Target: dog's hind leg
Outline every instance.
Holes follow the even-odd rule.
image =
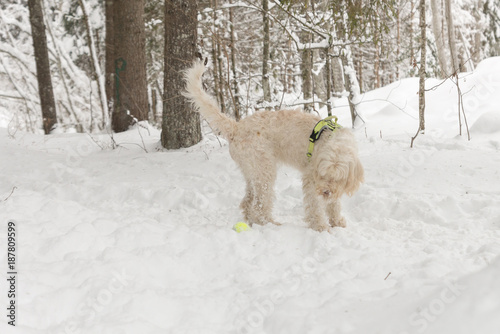
[[[326,208],[326,212],[329,219],[329,224],[333,227],[346,227],[346,223],[345,219],[341,214],[341,208],[340,199],[338,199],[333,202],[328,204]]]
[[[252,216],[253,205],[254,199],[254,191],[252,183],[247,179],[246,180],[246,188],[245,195],[240,205],[241,210],[242,209],[245,221],[250,224],[252,224],[254,220]]]
[[[252,186],[254,197],[252,203],[252,211],[250,214],[255,223],[262,225],[270,223],[281,225],[275,221],[272,216],[272,212],[274,199],[274,185],[277,174],[277,166],[270,161],[272,160],[263,159],[257,169],[253,169],[251,172],[252,178],[250,182]]]
[[[305,213],[306,215],[305,219],[311,228],[319,232],[324,231],[329,229],[329,226],[326,222],[324,201],[317,195],[314,183],[312,176],[308,175],[304,175],[303,180],[303,189],[304,197]]]

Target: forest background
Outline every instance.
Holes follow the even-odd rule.
[[[331,113],[340,97],[349,96],[353,125],[357,122],[355,106],[363,102],[359,94],[408,77],[417,76],[423,67],[425,77],[452,78],[456,73],[470,71],[484,58],[500,55],[500,2],[493,0],[388,0],[305,1],[231,0],[174,1],[148,0],[133,1],[71,0],[5,0],[0,7],[0,126],[40,134],[44,127],[39,94],[28,3],[38,2],[41,6],[45,28],[57,119],[48,131],[96,133],[106,130],[122,131],[135,122],[146,120],[152,125],[163,128],[164,133],[178,131],[182,124],[170,122],[177,114],[168,114],[169,109],[182,109],[168,103],[179,98],[179,84],[165,74],[165,64],[170,67],[168,58],[181,60],[173,70],[177,72],[191,63],[196,52],[209,59],[210,85],[206,86],[216,97],[223,111],[237,118],[262,108],[302,107],[311,113],[326,105]],[[125,111],[125,126],[116,126],[114,114],[120,98],[125,101],[130,91],[131,100]],[[181,34],[184,27],[194,30],[194,47],[187,47],[170,35],[174,33]],[[105,58],[120,48],[137,51],[127,58],[128,67],[114,59]],[[139,79],[120,81],[127,71],[139,72]],[[189,146],[201,138],[198,133],[196,141],[176,144],[180,146]],[[114,40],[110,40],[108,32],[114,31]],[[186,16],[189,8],[195,14]],[[176,110],[178,116],[187,111]]]

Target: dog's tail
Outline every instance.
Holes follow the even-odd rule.
[[[201,61],[195,61],[192,67],[186,70],[184,76],[186,83],[186,89],[183,95],[191,101],[195,107],[195,111],[199,112],[207,121],[214,130],[219,132],[224,137],[230,141],[232,138],[238,122],[222,113],[215,99],[211,96],[203,89],[201,78],[205,70],[205,67]]]

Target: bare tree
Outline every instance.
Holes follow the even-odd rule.
[[[101,68],[99,63],[97,54],[96,45],[94,41],[94,35],[89,18],[87,6],[85,0],[78,0],[81,9],[82,9],[87,35],[87,40],[88,46],[90,50],[91,56],[90,62],[94,78],[97,82],[99,99],[100,100],[103,117],[101,127],[103,128],[108,125],[108,110],[106,98],[105,82],[101,73]]]
[[[313,53],[311,49],[307,48],[301,51],[301,61],[300,65],[302,81],[302,87],[303,99],[307,100],[311,99],[313,96],[312,71],[312,61]],[[307,45],[310,41],[312,37],[310,33],[305,32],[303,35],[304,40],[303,42]],[[312,103],[306,103],[304,106],[304,110],[308,112],[312,111],[314,107]]]
[[[415,62],[415,55],[413,41],[414,37],[413,24],[414,10],[415,5],[414,0],[410,0],[410,7],[409,30],[409,41],[410,61],[410,66],[414,66]]]
[[[401,5],[398,1],[396,11],[396,26],[397,24],[396,41],[397,46],[396,49],[396,71],[395,76],[397,81],[398,80],[400,79],[400,66],[401,44]],[[362,77],[362,75],[360,72],[360,77]],[[360,82],[360,86],[362,86],[361,84]]]
[[[108,110],[111,115],[114,111],[114,86],[115,82],[114,77],[114,58],[114,11],[114,0],[105,0],[105,68],[105,86]]]
[[[351,51],[349,45],[346,45],[344,49],[341,54],[341,58],[342,64],[344,71],[344,83],[345,89],[350,93],[348,98],[351,116],[352,126],[354,128],[356,120],[359,116],[357,109],[357,105],[359,97],[360,91],[359,85],[354,68]]]
[[[420,0],[420,43],[421,57],[420,61],[419,76],[419,126],[417,132],[413,138],[412,136],[411,145],[409,146],[413,147],[414,140],[415,140],[419,133],[424,133],[425,129],[425,89],[426,49],[426,18],[425,14],[426,10],[425,5],[425,0]]]
[[[425,84],[426,62],[426,46],[427,42],[426,33],[426,11],[425,0],[420,0],[420,47],[421,55],[419,73],[419,128],[421,132],[425,131]]]
[[[457,73],[460,71],[456,43],[455,30],[451,8],[451,0],[445,0],[445,15],[447,23],[448,33],[448,41],[450,50],[452,65],[452,73]]]
[[[210,0],[210,3],[212,11],[212,48],[213,70],[213,78],[215,93],[217,100],[222,112],[225,112],[224,89],[224,80],[222,72],[222,62],[219,29],[217,21],[218,21],[217,11],[218,9],[218,0]]]
[[[483,5],[483,0],[478,0],[474,8],[473,15],[475,19],[476,23],[476,32],[474,35],[474,43],[472,55],[472,61],[477,65],[481,60],[481,52],[483,48],[481,41],[482,36],[484,27],[482,26],[481,19],[481,12]]]
[[[443,78],[447,77],[449,72],[447,59],[446,54],[446,45],[444,41],[443,31],[442,26],[441,7],[440,5],[441,1],[435,0],[431,0],[432,20],[432,29],[433,33],[436,43],[437,56],[441,73],[441,77]]]
[[[161,141],[164,148],[175,149],[192,146],[201,140],[200,115],[193,110],[190,102],[180,94],[185,86],[182,71],[191,65],[197,51],[197,0],[171,0],[165,2],[165,44],[164,54],[165,58],[164,69],[164,100]]]
[[[270,43],[269,20],[269,14],[268,16],[269,9],[269,5],[268,0],[262,0],[262,7],[264,32],[263,43],[262,73],[262,85],[264,100],[270,102],[271,100],[271,94],[269,80],[269,67]]]
[[[328,116],[332,116],[332,104],[331,99],[332,95],[331,94],[333,90],[332,79],[331,59],[330,54],[331,50],[332,49],[329,48],[325,49],[325,65],[326,79],[325,77],[326,83],[326,94],[327,108],[327,112]]]
[[[57,119],[50,68],[45,27],[41,0],[28,0],[29,13],[31,26],[37,74],[38,86],[42,111],[43,125],[45,134],[49,134],[57,123]]]
[[[230,44],[231,60],[232,82],[232,87],[234,94],[233,99],[235,120],[239,121],[241,117],[241,107],[240,94],[238,84],[238,76],[236,68],[236,36],[235,25],[236,23],[234,17],[234,9],[232,6],[229,10],[230,30]],[[233,0],[231,0],[232,4]]]
[[[148,120],[148,102],[146,68],[145,32],[144,17],[144,0],[136,0],[132,1],[124,0],[114,0],[113,4],[114,56],[115,87],[115,107],[112,116],[112,127],[115,132],[120,132],[125,131],[136,121]]]

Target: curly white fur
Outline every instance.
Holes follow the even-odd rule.
[[[274,195],[274,183],[276,178],[278,165],[284,163],[296,168],[303,173],[303,186],[306,220],[311,228],[321,231],[337,226],[345,227],[345,220],[340,213],[340,197],[344,194],[352,195],[364,180],[364,171],[357,153],[357,146],[353,135],[349,129],[342,128],[333,132],[325,131],[315,145],[312,159],[306,157],[311,131],[320,119],[318,116],[297,110],[261,111],[238,122],[221,113],[216,101],[203,90],[201,77],[205,70],[203,63],[198,61],[185,72],[186,88],[185,96],[192,101],[196,109],[208,122],[213,128],[229,141],[229,148],[231,156],[241,169],[246,181],[246,192],[241,205],[246,221],[252,224],[278,223],[272,218],[272,211]]]

